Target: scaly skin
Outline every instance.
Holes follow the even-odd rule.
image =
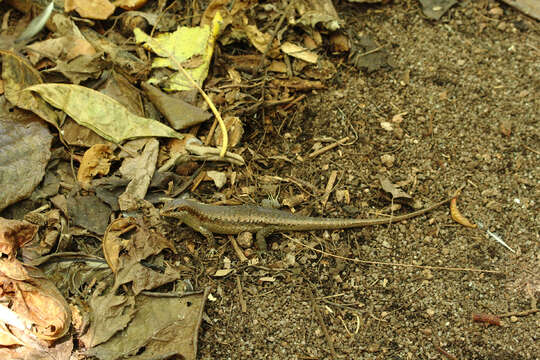
[[[300,231],[342,229],[393,223],[422,215],[446,203],[450,202],[451,198],[448,198],[424,209],[402,215],[385,218],[358,219],[350,218],[321,218],[295,215],[285,211],[269,209],[262,207],[249,205],[229,206],[220,206],[203,204],[193,200],[183,199],[176,199],[166,204],[159,214],[177,219],[204,235],[213,245],[214,241],[213,233],[226,234],[236,234],[247,231],[256,233],[257,245],[261,248],[265,248],[265,237],[276,231]]]

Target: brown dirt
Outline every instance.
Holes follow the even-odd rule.
[[[208,302],[200,338],[200,359],[332,359],[331,341],[338,359],[435,359],[455,357],[459,359],[538,359],[540,313],[502,319],[502,326],[489,326],[470,320],[473,313],[503,314],[528,310],[540,294],[539,216],[540,142],[538,121],[539,109],[539,23],[502,4],[504,14],[498,18],[488,12],[496,3],[464,1],[450,10],[438,23],[423,18],[416,2],[370,7],[343,3],[338,9],[350,34],[368,34],[389,48],[396,67],[366,74],[343,64],[329,88],[305,99],[303,108],[288,118],[273,119],[273,132],[265,135],[258,131],[258,119],[248,125],[247,146],[256,154],[247,165],[251,173],[239,186],[255,186],[255,202],[272,195],[281,199],[301,191],[291,182],[274,186],[264,183],[262,176],[295,177],[324,190],[331,171],[338,171],[336,190],[348,190],[352,197],[349,208],[332,196],[324,211],[316,197],[301,206],[323,216],[367,216],[389,204],[381,201],[377,176],[381,173],[423,202],[438,200],[466,184],[458,203],[462,214],[485,225],[483,230],[466,228],[453,222],[446,207],[405,223],[346,231],[286,234],[294,239],[334,255],[360,259],[408,264],[498,270],[502,274],[360,264],[319,254],[279,234],[270,236],[271,250],[262,256],[258,266],[242,266],[229,244],[217,254],[208,251],[206,263],[221,269],[225,257],[231,260],[236,272],[224,278],[199,277],[197,287],[212,286],[214,301]],[[321,137],[340,139],[347,136],[356,140],[313,159],[306,157]],[[402,133],[385,131],[379,124],[403,112]],[[486,228],[502,237],[517,253],[513,254],[486,235]],[[392,154],[396,162],[389,169],[381,163],[381,155]],[[248,310],[242,313],[238,292],[238,278]],[[182,234],[198,240],[200,235],[187,230]],[[501,126],[512,128],[509,137],[502,133]],[[273,277],[273,282],[259,281],[264,277]],[[322,329],[317,310],[326,328]]]

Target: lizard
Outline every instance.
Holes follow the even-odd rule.
[[[245,205],[225,206],[204,204],[190,199],[175,199],[167,203],[160,211],[160,215],[167,218],[173,218],[180,221],[179,225],[183,223],[201,234],[209,241],[211,245],[216,245],[213,233],[224,234],[237,234],[248,231],[256,234],[256,245],[261,250],[266,250],[266,243],[265,238],[273,232],[284,231],[330,230],[352,228],[392,223],[402,221],[422,215],[440,206],[450,202],[452,198],[449,198],[417,211],[402,215],[385,218],[369,218],[365,219],[347,218],[330,218],[295,215],[286,211],[273,209],[252,205]]]

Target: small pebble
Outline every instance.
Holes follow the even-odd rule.
[[[239,234],[237,238],[237,242],[239,246],[245,249],[250,248],[253,244],[253,234],[249,232],[244,232],[240,234]]]
[[[385,154],[381,156],[381,161],[383,165],[389,168],[393,166],[395,161],[395,156],[389,154]]]

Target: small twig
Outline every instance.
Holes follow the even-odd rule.
[[[301,101],[308,96],[306,94],[302,94],[294,100],[289,103],[285,106],[284,105],[283,110],[287,110],[295,104]]]
[[[538,155],[540,155],[540,152],[524,144],[522,145],[528,150]]]
[[[332,359],[336,359],[338,358],[336,353],[332,339],[329,334],[323,318],[317,305],[315,301],[314,296],[311,289],[309,288],[308,287],[309,294],[311,301],[312,307],[321,328],[324,334],[328,347],[329,347]]]
[[[254,74],[258,74],[261,68],[264,64],[267,54],[270,49],[277,34],[288,12],[294,3],[294,1],[290,1],[284,10],[278,22],[271,35],[270,41],[268,43],[261,57],[261,59],[257,68]]]
[[[214,136],[215,130],[216,129],[219,122],[215,119],[210,128],[208,132],[207,137],[204,143],[206,145],[210,145],[212,137]]]
[[[447,352],[439,346],[434,344],[435,348],[443,355],[446,357],[451,360],[459,360],[455,356]]]
[[[176,197],[185,191],[195,180],[199,175],[205,166],[206,162],[202,162],[204,163],[191,175],[189,179],[184,182],[178,189],[171,194],[171,197]]]
[[[241,262],[244,262],[248,260],[248,259],[240,248],[234,236],[230,235],[229,238],[230,241],[237,256]]]
[[[526,316],[540,311],[540,309],[536,308],[535,308],[527,310],[518,312],[511,312],[499,315],[497,316],[500,317],[521,316]]]
[[[333,189],[335,182],[337,178],[337,171],[333,170],[335,171],[332,171],[328,180],[325,190],[322,200],[322,204],[323,208],[325,208],[330,195]]]
[[[455,271],[476,272],[498,274],[505,274],[501,271],[470,268],[448,267],[421,265],[409,264],[389,262],[384,262],[363,260],[345,257],[333,254],[328,253],[305,244],[283,233],[283,236],[292,241],[298,244],[311,250],[322,254],[323,255],[328,256],[347,261],[372,265],[394,266],[403,267],[410,267],[423,269],[438,270]]]
[[[365,52],[361,54],[356,55],[356,57],[361,57],[366,56],[370,54],[374,53],[384,48],[385,45],[381,45],[381,46],[375,48],[371,50]]]
[[[190,190],[192,192],[194,192],[195,191],[206,176],[206,171],[201,171],[198,176],[194,179],[193,184]]]
[[[309,158],[313,158],[326,152],[346,142],[350,139],[349,137],[345,137],[335,142],[320,149],[315,151],[308,155]]]
[[[238,299],[240,303],[241,309],[242,312],[245,313],[247,312],[247,306],[245,300],[243,296],[243,292],[240,279],[240,275],[236,277],[236,281],[238,292]]]

